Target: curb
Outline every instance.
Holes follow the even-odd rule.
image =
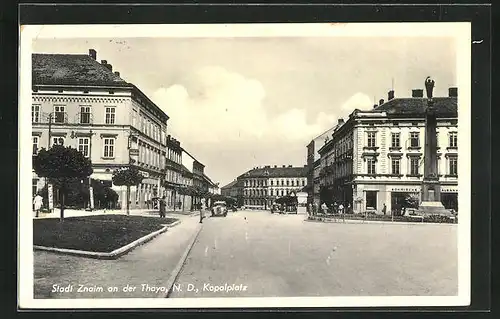
[[[164,298],[169,298],[170,295],[172,291],[172,288],[175,282],[178,278],[187,258],[195,243],[201,231],[202,227],[202,225],[200,225],[197,230],[196,232],[193,236],[188,246],[184,252],[181,258],[174,269],[171,273],[170,277],[165,286],[166,287],[168,288],[167,291],[163,297]]]
[[[439,223],[419,222],[401,222],[393,221],[395,222],[389,221],[374,221],[354,220],[350,220],[346,219],[345,222],[341,219],[337,221],[336,221],[332,219],[324,218],[321,220],[314,220],[306,219],[303,221],[307,222],[326,223],[355,224],[381,224],[396,225],[400,224],[405,225],[455,225],[457,224],[449,223]]]
[[[34,245],[33,248],[34,250],[51,252],[82,257],[105,260],[113,260],[118,258],[128,253],[136,247],[148,242],[157,236],[165,232],[170,228],[177,226],[181,222],[178,220],[171,224],[165,226],[159,230],[144,236],[138,239],[133,242],[108,253],[100,252],[95,252],[79,250],[68,249],[48,247],[44,246],[38,246]]]

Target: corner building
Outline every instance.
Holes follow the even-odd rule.
[[[401,210],[405,198],[410,195],[420,198],[423,175],[423,168],[425,132],[425,111],[427,104],[427,99],[423,97],[423,89],[414,89],[411,98],[394,98],[394,91],[389,91],[387,103],[382,100],[369,111],[355,110],[343,125],[336,128],[331,139],[318,151],[320,155],[320,169],[319,176],[322,202],[330,203],[334,201],[351,204],[355,212],[373,211],[381,214],[383,205],[386,204],[388,214]],[[458,210],[458,137],[457,88],[449,88],[449,96],[434,98],[437,111],[438,173],[441,185],[441,201],[446,208]]]
[[[91,48],[88,54],[32,54],[32,139],[34,156],[41,147],[48,148],[55,144],[62,144],[76,148],[91,159],[93,170],[92,179],[100,180],[104,184],[112,187],[118,193],[120,207],[126,207],[126,188],[112,185],[112,174],[115,169],[137,166],[145,177],[140,185],[131,189],[131,208],[146,208],[147,201],[154,197],[163,195],[165,191],[161,184],[165,174],[165,160],[167,149],[166,130],[169,117],[138,88],[122,79],[119,72],[113,72],[112,65],[105,60],[97,62],[97,52]],[[46,183],[33,172],[33,192],[41,189]]]

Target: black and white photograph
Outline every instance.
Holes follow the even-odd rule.
[[[467,306],[470,301],[470,196],[471,32],[469,23],[287,23],[279,24],[141,25],[25,25],[20,32],[19,181],[19,305],[34,308],[159,308],[262,307]]]

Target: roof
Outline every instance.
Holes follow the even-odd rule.
[[[389,115],[424,115],[427,105],[428,98],[395,98],[384,103],[373,109],[372,112],[376,112],[383,111]],[[457,97],[436,97],[433,98],[436,115],[457,115]]]
[[[274,177],[306,177],[308,169],[307,167],[269,167],[267,168],[259,168],[253,169],[241,175],[240,174],[240,178],[258,177],[269,177],[273,178]]]
[[[77,85],[100,86],[117,86],[130,87],[131,85],[114,73],[104,65],[95,60],[88,55],[82,54],[44,54],[36,53],[32,55],[32,81],[33,85]]]
[[[226,189],[230,188],[235,187],[238,181],[236,180],[233,181],[226,185],[221,188],[222,189]]]
[[[203,178],[213,186],[218,186],[205,174],[203,174]]]
[[[186,167],[182,164],[181,165],[181,170],[183,174],[188,175],[193,173]]]

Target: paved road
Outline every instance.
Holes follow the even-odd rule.
[[[207,218],[195,244],[175,284],[171,297],[230,297],[355,296],[456,295],[458,291],[457,266],[457,225],[439,224],[346,224],[306,222],[304,215],[277,215],[262,211],[242,211],[231,214],[227,217]],[[231,287],[233,291],[215,291],[224,287]]]

